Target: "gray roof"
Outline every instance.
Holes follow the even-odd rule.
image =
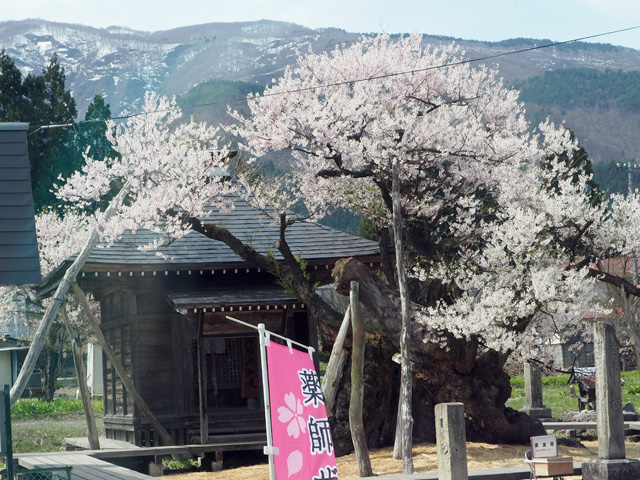
[[[168,289],[167,296],[172,307],[177,311],[182,311],[197,308],[212,308],[234,306],[267,304],[285,304],[297,302],[296,297],[286,292],[283,288],[276,285],[267,286],[263,285],[257,285],[249,286],[243,285],[242,290],[235,286],[220,287],[195,290]]]
[[[34,210],[26,134],[28,123],[0,123],[0,285],[38,284],[41,280],[34,216]]]
[[[139,250],[137,246],[151,243],[159,235],[150,231],[141,229],[134,234],[129,232],[123,236],[122,240],[110,246],[100,245],[94,249],[83,269],[84,272],[110,271],[121,269],[132,271],[156,270],[244,268],[251,265],[234,253],[226,244],[209,238],[197,232],[192,232],[167,246],[158,248],[157,252]],[[299,255],[311,264],[327,264],[339,258],[354,256],[378,258],[379,254],[378,243],[312,222],[300,221],[287,228],[286,238],[291,250],[295,255]],[[277,252],[273,244],[279,239],[279,227],[273,224],[268,216],[252,207],[240,198],[234,196],[232,200],[234,207],[231,211],[221,211],[213,206],[208,206],[208,213],[199,219],[206,224],[215,224],[226,228],[235,236],[261,253]]]

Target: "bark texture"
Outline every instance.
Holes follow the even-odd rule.
[[[414,418],[413,438],[419,441],[435,442],[434,408],[437,403],[450,402],[462,402],[465,406],[468,441],[527,443],[532,435],[544,434],[544,430],[539,420],[504,406],[511,393],[508,373],[503,369],[507,357],[492,350],[482,350],[477,342],[461,340],[448,336],[446,340],[448,350],[429,342],[412,341],[411,357],[413,364],[414,389],[412,399]],[[333,272],[336,285],[341,294],[353,279],[360,281],[360,300],[371,316],[378,320],[386,333],[373,342],[368,338],[365,368],[365,432],[372,447],[391,444],[394,438],[389,438],[389,422],[395,423],[396,411],[392,401],[396,401],[399,388],[399,365],[392,362],[391,357],[398,351],[401,331],[401,310],[399,294],[361,263],[353,259],[344,259],[337,264]],[[429,339],[431,333],[417,321],[412,321],[412,335],[413,339]],[[341,411],[343,397],[339,391],[335,419],[336,427],[334,435],[340,435]],[[337,453],[348,453],[348,440],[341,437],[336,442]]]
[[[364,384],[363,380],[365,347],[365,331],[359,299],[359,284],[354,280],[351,284],[351,299],[350,303],[353,338],[351,380],[351,390],[349,410],[349,419],[351,434],[355,450],[359,476],[368,477],[373,475],[367,444],[363,421],[363,400]]]

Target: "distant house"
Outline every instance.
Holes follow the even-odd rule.
[[[30,175],[30,169],[26,133],[28,129],[28,123],[0,123],[0,285],[18,285],[37,284],[41,282],[41,276],[34,216],[35,216]],[[0,387],[5,384],[12,384],[17,376],[19,359],[28,347],[17,345],[15,332],[10,332],[5,324],[0,329]],[[33,378],[31,382],[37,382],[38,378]]]
[[[593,342],[584,342],[579,336],[575,336],[568,340],[560,340],[556,337],[552,338],[546,346],[547,351],[552,357],[554,361],[554,367],[566,371],[576,367],[590,367],[595,366]]]
[[[98,246],[91,254],[78,277],[78,284],[100,302],[101,328],[148,406],[177,444],[205,442],[218,435],[265,434],[257,332],[225,318],[230,315],[250,324],[264,323],[272,331],[306,344],[317,342],[316,326],[308,315],[306,305],[277,283],[276,278],[239,257],[225,244],[194,231],[156,252],[139,250],[136,245],[147,244],[158,235],[140,229],[136,234],[128,234],[109,248]],[[293,253],[302,257],[313,280],[325,284],[337,259],[353,256],[375,268],[380,265],[379,244],[310,222],[299,222],[287,228],[287,240]],[[125,389],[112,364],[104,357],[104,422],[106,437],[145,446],[159,445],[160,441],[150,424]],[[253,208],[238,197],[233,197],[233,210],[221,211],[212,206],[200,220],[205,224],[220,225],[261,253],[279,256],[274,246],[279,237],[279,229],[264,213]],[[42,291],[52,288],[70,263],[71,258],[45,279]]]

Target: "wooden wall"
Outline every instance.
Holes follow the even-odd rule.
[[[197,373],[197,363],[198,315],[180,315],[171,308],[165,299],[163,277],[148,277],[113,278],[102,284],[97,292],[101,307],[101,327],[107,339],[121,360],[139,392],[154,414],[172,436],[176,444],[190,443],[190,432],[199,431],[199,387]],[[141,446],[159,446],[159,440],[123,386],[112,365],[105,359],[104,367],[105,389],[104,395],[105,413],[105,428],[107,437],[131,442]],[[288,310],[279,312],[278,328],[273,330],[283,332],[301,342],[307,342],[306,312]],[[253,411],[249,419],[253,425],[259,425],[253,417],[260,413]],[[219,417],[211,420],[220,428],[224,425]],[[234,414],[223,421],[241,420]],[[227,333],[223,330],[209,335],[215,336]],[[237,330],[237,325],[232,325],[230,330]],[[207,284],[211,288],[215,288],[215,284]],[[271,317],[276,312],[268,312]]]

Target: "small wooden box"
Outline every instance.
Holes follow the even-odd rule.
[[[573,457],[565,456],[557,456],[559,457],[539,458],[535,458],[530,461],[533,467],[535,475],[540,476],[552,476],[574,474]]]

